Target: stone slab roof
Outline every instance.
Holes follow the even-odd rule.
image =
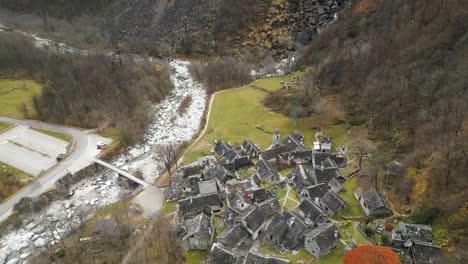
[[[298,215],[292,212],[280,212],[276,213],[267,230],[267,235],[274,239],[273,240],[277,246],[285,248],[289,250],[293,250],[300,246],[305,232],[307,228],[307,226],[302,218]]]
[[[441,248],[438,246],[431,243],[428,243],[420,241],[413,241],[413,244],[411,250],[413,258],[413,261],[417,264],[433,264],[440,263],[440,260],[442,256]]]
[[[372,188],[366,192],[362,193],[361,200],[362,200],[362,204],[366,207],[368,211],[372,211],[381,208],[385,208],[391,211],[390,207],[389,207],[385,201],[374,188]]]
[[[331,189],[331,188],[328,184],[324,183],[315,185],[311,186],[308,186],[303,189],[303,191],[307,193],[310,199],[314,200],[316,198],[321,198],[327,191]]]
[[[204,194],[217,193],[218,191],[216,181],[217,180],[213,179],[211,180],[198,182],[198,189],[200,194]]]
[[[213,194],[199,195],[182,199],[178,201],[179,205],[179,210],[182,212],[199,211],[203,210],[209,206],[220,206],[221,202],[218,194],[216,193],[211,193]]]
[[[329,250],[335,246],[337,242],[341,237],[336,227],[336,223],[325,223],[320,225],[316,228],[311,230],[305,234],[305,239],[314,239],[317,243],[321,251],[325,251]]]
[[[317,223],[318,219],[321,223],[320,218],[321,218],[325,217],[323,215],[323,211],[314,202],[307,198],[305,198],[298,207],[301,212],[306,220],[307,218],[315,223]]]
[[[321,199],[321,203],[322,201],[333,214],[334,214],[340,211],[349,209],[350,208],[348,204],[332,190],[330,189],[331,190],[327,191]]]
[[[249,232],[240,224],[239,223],[235,223],[235,224],[224,229],[217,237],[217,241],[228,247],[235,247],[245,239],[249,236]]]

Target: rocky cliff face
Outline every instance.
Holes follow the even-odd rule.
[[[170,53],[189,54],[196,53],[200,54],[229,53],[251,47],[271,50],[278,56],[284,55],[288,51],[294,50],[301,45],[307,45],[322,27],[333,20],[336,14],[342,9],[349,0],[269,0],[265,1],[241,0],[148,0],[127,1],[123,0],[115,2],[107,8],[103,18],[102,30],[112,43],[123,48],[129,48],[136,52],[143,48],[160,55]]]
[[[298,1],[292,0],[288,0],[286,7],[287,14],[290,14],[289,21],[291,25],[290,30],[295,40],[305,45],[310,43],[314,34],[318,32],[323,27],[335,19],[338,12],[344,7],[347,0],[302,0]]]
[[[209,33],[209,28],[220,0],[209,1],[203,0],[140,0],[136,1],[121,1],[116,3],[108,8],[104,15],[104,20],[102,27],[106,37],[110,39],[113,44],[118,44],[121,46],[129,46],[133,49],[145,48],[158,53],[169,53],[175,51],[182,53],[190,53],[190,47],[194,44],[189,42],[198,37],[202,37],[202,41],[208,42],[209,38],[205,35]]]
[[[0,0],[0,8],[6,8],[17,13],[32,15],[31,21],[23,23],[32,25],[32,31],[54,36],[68,43],[78,45],[82,44],[89,48],[106,48],[110,45],[113,50],[136,53],[149,53],[154,56],[164,56],[176,54],[189,55],[195,54],[204,55],[229,55],[249,52],[264,57],[264,51],[271,51],[273,55],[281,57],[303,45],[308,45],[320,28],[333,20],[336,13],[340,12],[350,0],[102,0],[98,1],[88,0],[61,0]]]
[[[260,44],[264,48],[272,50],[275,55],[282,56],[288,51],[296,50],[299,46],[309,44],[315,35],[327,24],[333,21],[349,0],[273,0],[270,5],[263,23],[250,28],[249,37],[243,44],[243,46],[251,46]]]

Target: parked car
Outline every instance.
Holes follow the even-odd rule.
[[[97,142],[97,149],[103,149],[107,147],[107,144],[105,142],[101,141]]]
[[[56,158],[57,162],[59,162],[65,158],[67,156],[64,154],[59,154]]]

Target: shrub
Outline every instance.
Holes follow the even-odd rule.
[[[390,223],[385,223],[385,229],[387,232],[391,232],[393,229],[393,225]]]
[[[65,257],[66,253],[64,249],[62,248],[61,248],[56,252],[56,256],[59,258],[61,258]]]
[[[143,172],[139,169],[138,169],[134,172],[134,176],[140,179],[144,179],[143,174]]]
[[[416,223],[421,224],[431,224],[434,219],[438,216],[440,212],[439,208],[425,204],[415,209],[413,213],[411,214],[410,219]]]
[[[448,219],[448,228],[451,230],[456,230],[465,228],[466,224],[468,221],[468,209],[466,208],[461,208],[460,210],[451,215]]]
[[[345,222],[344,220],[343,227],[347,228],[347,227],[351,226],[352,222],[351,220],[346,220]]]
[[[23,222],[22,218],[18,216],[16,216],[14,220],[13,225],[16,228],[20,228],[22,226]]]
[[[190,96],[187,96],[182,100],[180,105],[177,111],[181,115],[185,113],[190,105],[192,101],[192,96],[188,95]]]
[[[391,249],[374,245],[367,245],[359,247],[352,250],[344,256],[343,264],[373,264],[377,263],[382,264],[397,264],[401,263],[399,259],[397,254],[392,251]]]
[[[196,62],[192,63],[190,70],[195,79],[205,85],[209,94],[213,93],[217,91],[229,88],[237,87],[251,82],[252,80],[251,72],[252,66],[238,59],[230,57],[217,57],[215,58],[211,58],[204,62]]]
[[[276,91],[271,93],[264,99],[263,104],[274,111],[289,117],[293,119],[298,119],[306,117],[311,115],[315,111],[314,107],[316,102],[318,99],[318,94],[312,94],[307,97],[303,91],[297,91],[297,90],[292,93],[281,91]]]
[[[364,231],[366,235],[370,237],[374,235],[374,230],[372,228],[368,227],[366,227]]]
[[[381,236],[381,243],[386,244],[387,244],[389,239],[388,236],[384,234],[384,235]]]

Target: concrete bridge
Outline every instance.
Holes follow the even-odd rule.
[[[95,159],[94,162],[99,165],[111,170],[115,172],[120,176],[124,177],[130,180],[143,186],[144,188],[150,185],[150,184],[145,181],[134,176],[129,173],[118,168],[106,162],[99,159]]]

